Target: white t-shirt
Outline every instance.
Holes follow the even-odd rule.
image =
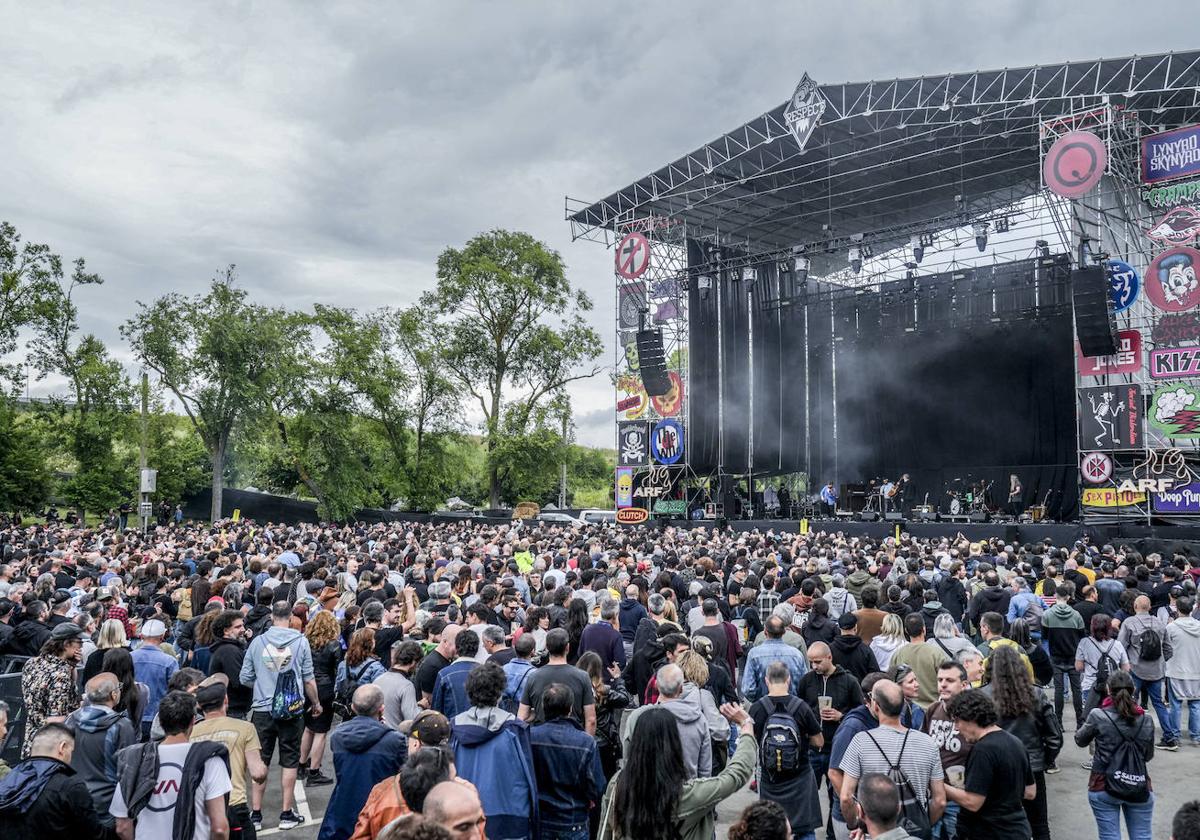
[[[135,840],[159,840],[171,837],[175,810],[184,763],[193,744],[184,743],[158,746],[160,767],[156,785],[148,804],[138,815],[135,832]],[[206,762],[202,779],[195,793],[195,827],[194,840],[210,840],[210,823],[206,806],[207,801],[224,795],[232,790],[231,781],[223,761],[215,755]],[[114,818],[128,818],[128,811],[119,784],[114,791],[110,812]]]

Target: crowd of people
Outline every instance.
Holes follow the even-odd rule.
[[[670,838],[712,840],[718,806],[749,785],[759,800],[734,816],[728,836],[742,840],[829,838],[1047,839],[1053,835],[1046,776],[1058,772],[1067,729],[1090,754],[1079,783],[1102,840],[1150,839],[1156,787],[1148,768],[1157,751],[1200,746],[1200,613],[1195,613],[1200,556],[1143,554],[1130,547],[926,540],[683,529],[478,523],[345,525],[197,524],[168,519],[147,532],[55,522],[0,529],[0,656],[20,669],[20,761],[0,765],[0,837],[222,840],[304,825],[296,789],[333,785],[318,833],[321,840]],[[1174,840],[1200,839],[1200,802],[1174,815]],[[277,784],[281,811],[263,815],[268,786]],[[0,703],[0,742],[5,743],[10,710]]]

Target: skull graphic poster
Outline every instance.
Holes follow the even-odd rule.
[[[1118,385],[1083,388],[1079,390],[1080,401],[1078,412],[1080,421],[1079,440],[1081,446],[1087,449],[1108,450],[1141,448],[1144,444],[1142,433],[1142,395],[1140,385]]]
[[[648,462],[649,436],[647,422],[619,422],[618,427],[618,465],[623,466],[645,466]]]

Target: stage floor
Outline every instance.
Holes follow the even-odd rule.
[[[1028,544],[1049,539],[1055,547],[1069,547],[1086,535],[1095,546],[1110,542],[1133,543],[1142,551],[1178,551],[1191,554],[1200,554],[1200,526],[1088,525],[1077,523],[980,523],[860,521],[814,519],[807,522],[810,532],[840,532],[848,536],[867,536],[876,539],[895,534],[898,525],[901,532],[923,539],[962,536],[972,541],[999,538],[1012,545]],[[799,533],[799,522],[792,520],[730,520],[728,524],[735,531],[742,532],[775,530],[793,534]]]

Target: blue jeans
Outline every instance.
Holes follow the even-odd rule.
[[[932,834],[933,840],[955,840],[958,815],[960,806],[956,803],[947,801],[942,817],[934,824]]]
[[[1142,691],[1146,691],[1152,704],[1165,738],[1173,731],[1169,709],[1163,698],[1164,679],[1152,680],[1143,680],[1135,675],[1131,674],[1135,690],[1135,698],[1139,698]],[[1173,738],[1178,739],[1178,732],[1175,732]]]
[[[1123,811],[1129,840],[1152,840],[1152,820],[1154,801],[1153,792],[1147,802],[1134,804],[1117,799],[1102,791],[1088,791],[1088,798],[1097,826],[1097,840],[1121,840],[1120,822]]]
[[[793,835],[793,840],[815,840],[815,831],[811,831],[803,835]]]
[[[589,824],[585,824],[573,826],[551,827],[542,826],[538,836],[543,840],[588,840],[589,836]]]
[[[1192,700],[1185,700],[1179,697],[1169,679],[1167,679],[1170,704],[1170,716],[1169,737],[1177,740],[1181,737],[1182,715],[1182,707],[1186,703],[1188,710],[1188,723],[1189,737],[1194,741],[1200,741],[1200,699]]]

